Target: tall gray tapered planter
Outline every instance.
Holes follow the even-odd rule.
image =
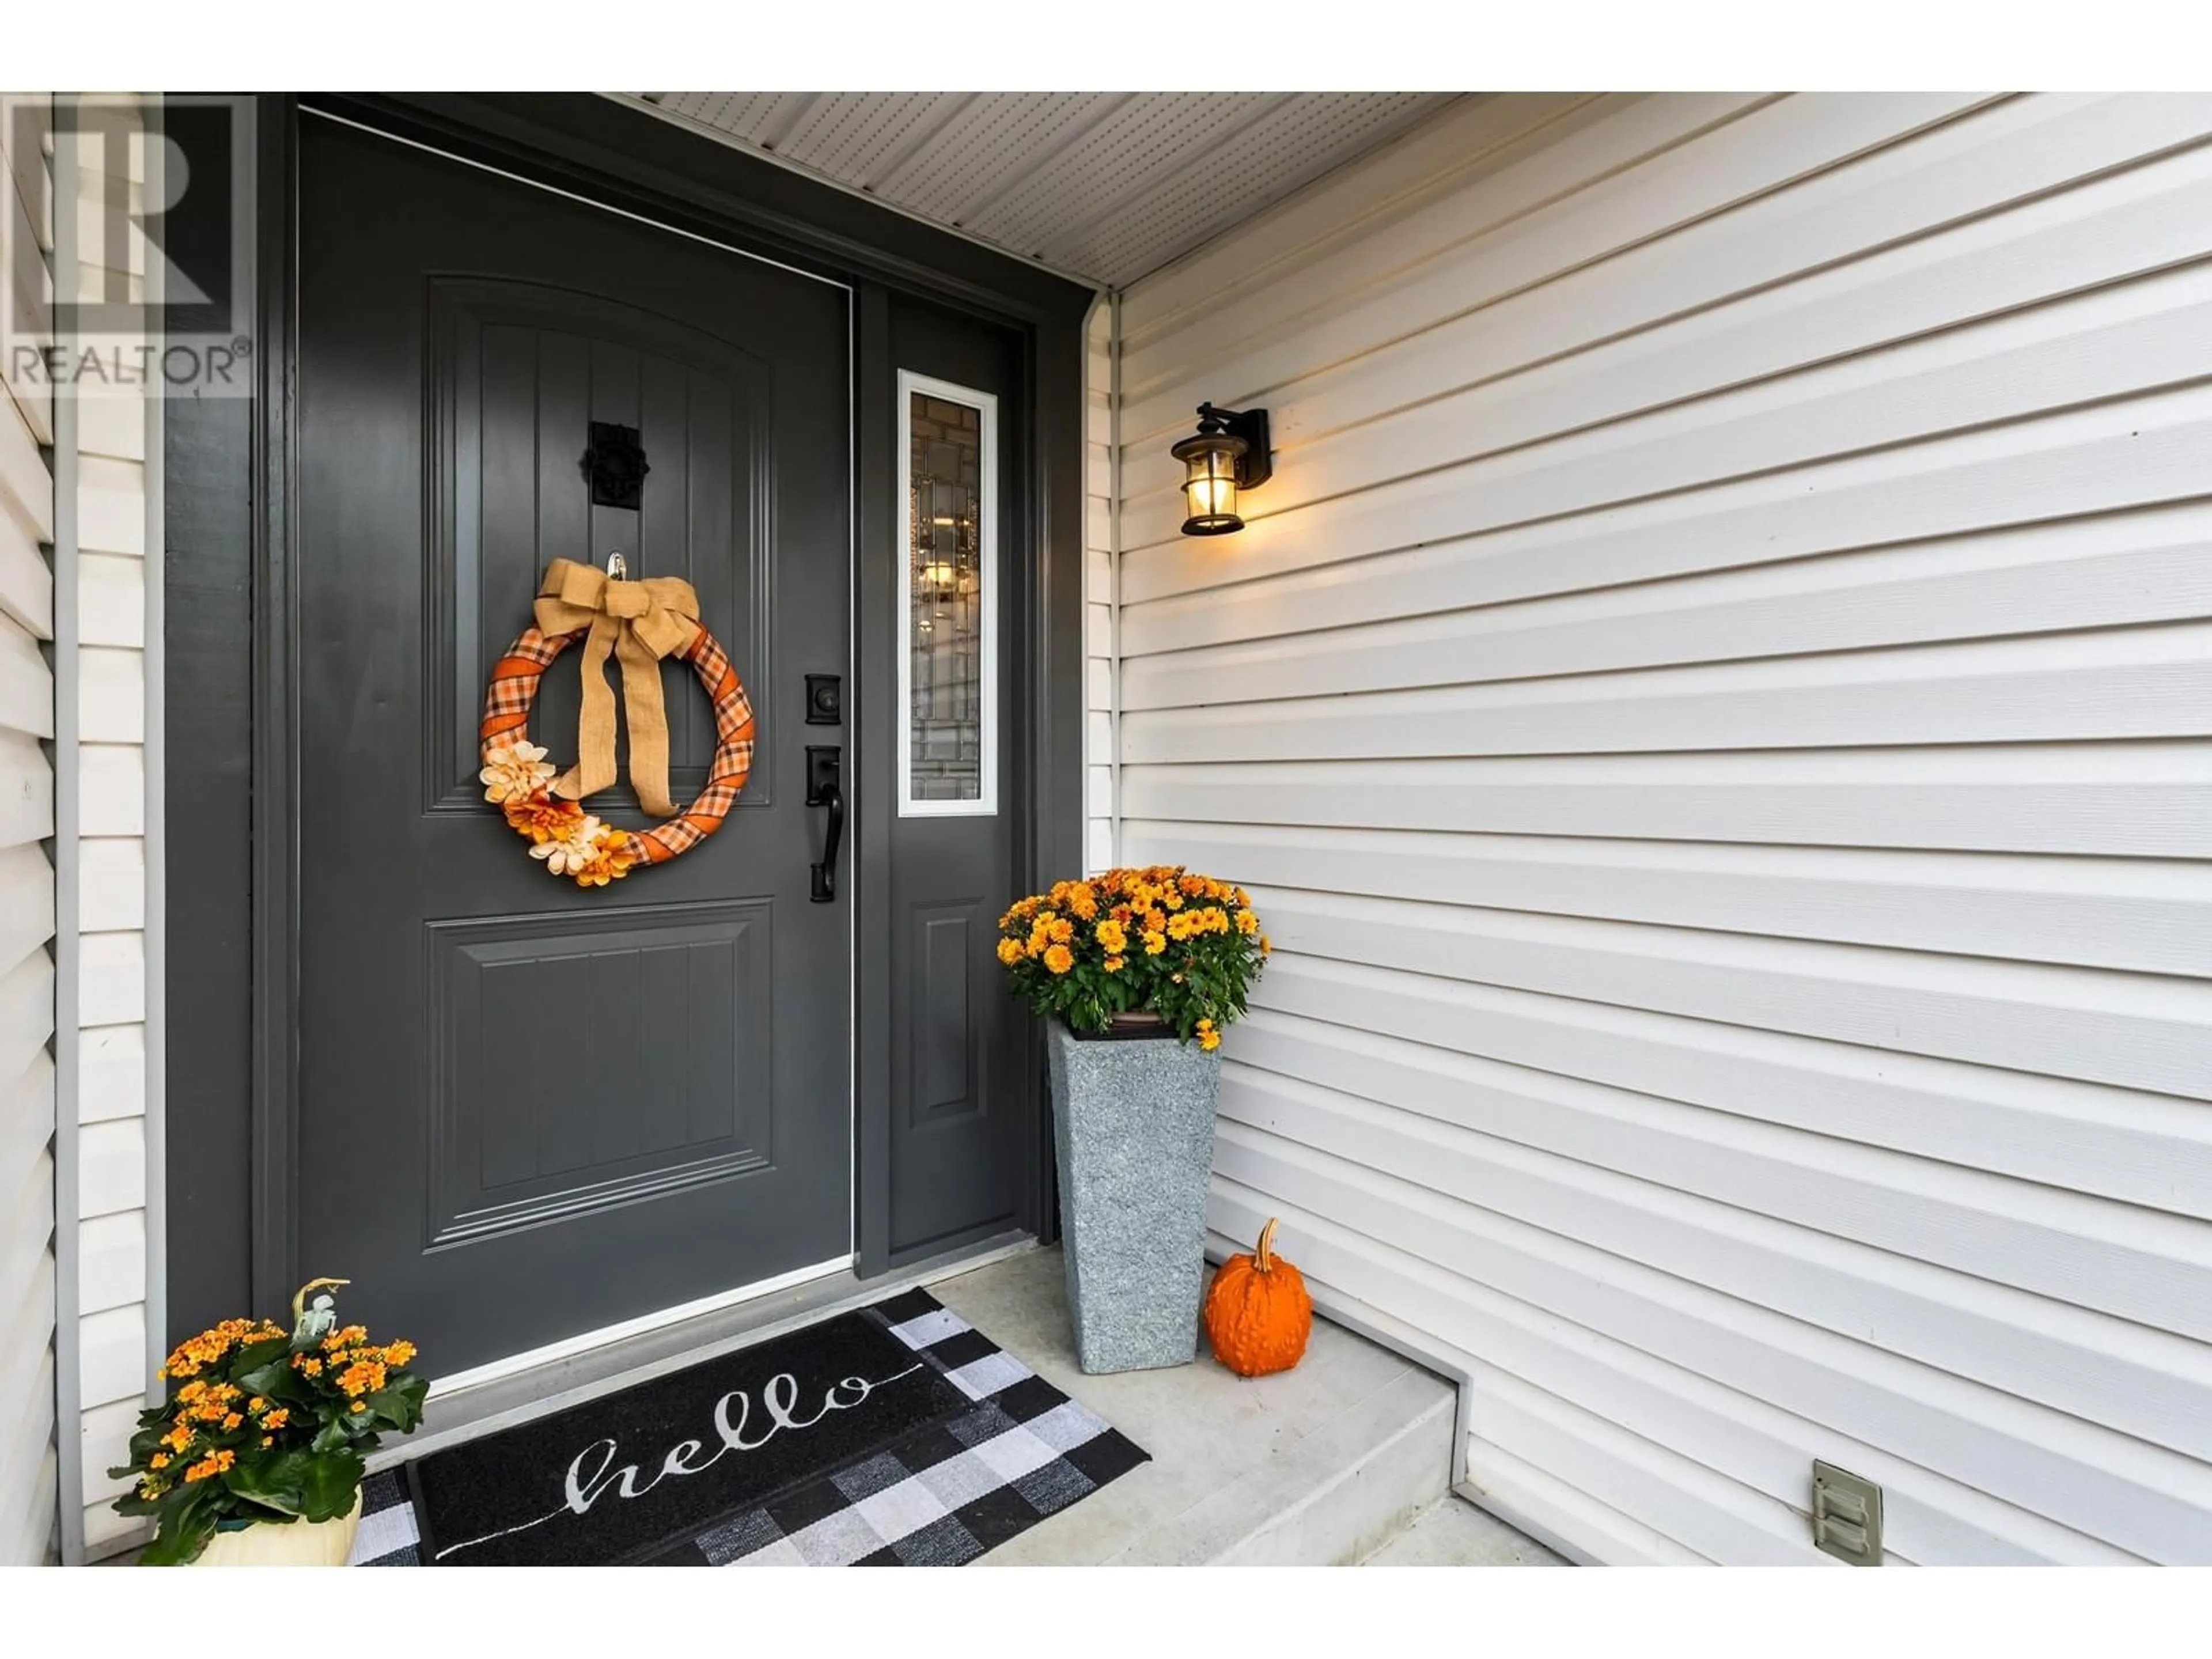
[[[1220,1068],[1220,1054],[1180,1042],[1164,1028],[1144,1036],[1079,1040],[1058,1020],[1047,1027],[1068,1297],[1079,1363],[1087,1374],[1181,1365],[1194,1359],[1204,1267],[1205,1221]]]

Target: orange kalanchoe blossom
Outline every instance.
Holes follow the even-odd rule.
[[[229,1470],[235,1463],[235,1452],[228,1449],[220,1449],[210,1452],[205,1458],[186,1468],[185,1475],[185,1480],[194,1482],[211,1478]]]
[[[192,1376],[242,1345],[285,1334],[282,1328],[263,1322],[229,1319],[187,1340],[173,1351],[158,1373],[161,1377]]]

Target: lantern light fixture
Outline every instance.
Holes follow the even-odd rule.
[[[1182,526],[1182,534],[1196,536],[1233,533],[1244,526],[1238,510],[1239,491],[1263,485],[1273,474],[1267,410],[1230,410],[1206,403],[1198,406],[1199,422],[1195,434],[1174,444],[1170,453],[1185,465],[1186,518]]]

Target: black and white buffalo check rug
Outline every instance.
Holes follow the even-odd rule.
[[[1148,1454],[919,1289],[370,1478],[351,1565],[958,1565],[972,1560],[1146,1462]]]

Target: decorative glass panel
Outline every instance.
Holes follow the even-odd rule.
[[[901,627],[902,702],[907,714],[901,735],[902,812],[909,815],[990,813],[995,810],[996,732],[995,399],[988,394],[902,373],[900,447],[905,509]]]

